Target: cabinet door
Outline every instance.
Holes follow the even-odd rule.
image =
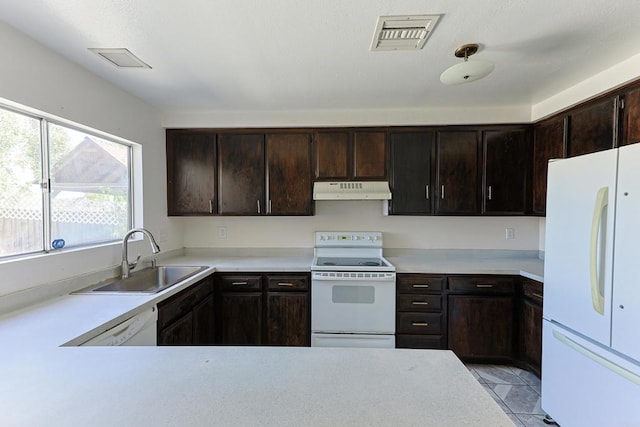
[[[567,148],[568,157],[572,157],[580,155],[609,149],[614,147],[614,119],[617,118],[617,98],[610,98],[582,109],[570,115],[569,120]]]
[[[526,209],[527,195],[527,180],[531,162],[530,140],[528,130],[518,129],[519,130],[485,131],[483,144],[484,152],[484,181],[483,214],[524,214]]]
[[[267,344],[278,346],[310,346],[310,329],[309,296],[308,292],[269,292],[267,295]]]
[[[214,299],[213,295],[210,295],[193,308],[193,345],[213,345],[215,341],[214,304]]]
[[[539,377],[541,372],[542,346],[542,306],[524,298],[520,304],[519,335],[519,349],[520,357]]]
[[[221,306],[219,309],[221,313],[220,320],[221,336],[222,344],[231,345],[262,345],[262,293],[246,292],[237,292],[235,293],[223,293],[221,299]]]
[[[267,188],[268,194],[268,213],[276,215],[312,215],[311,160],[311,142],[309,134],[271,134],[266,136],[267,168],[268,184]]]
[[[565,119],[561,118],[551,122],[534,126],[533,170],[533,202],[532,211],[537,214],[545,215],[546,211],[547,176],[548,168],[548,163],[550,159],[558,159],[564,157],[565,134]]]
[[[386,145],[386,133],[379,131],[356,131],[353,135],[353,178],[356,180],[384,180],[387,178]]]
[[[432,163],[435,150],[435,132],[416,132],[414,133],[395,133],[390,135],[392,167],[392,196],[390,213],[404,215],[432,214],[433,210],[433,185],[431,185]]]
[[[315,160],[315,175],[316,179],[325,180],[344,180],[349,178],[350,173],[348,161],[350,154],[349,146],[350,138],[349,132],[346,131],[342,132],[320,132],[316,133],[314,138]]]
[[[220,134],[218,138],[218,213],[229,215],[255,215],[264,214],[266,210],[264,193],[265,189],[265,178],[264,135]]]
[[[160,330],[158,334],[158,346],[169,346],[192,345],[193,341],[193,325],[194,325],[192,312],[189,312],[166,327]]]
[[[478,180],[479,173],[478,162],[478,133],[474,131],[442,131],[437,133],[437,167],[436,174],[437,178],[436,197],[437,203],[436,212],[440,214],[475,214],[479,213]]]
[[[624,110],[623,133],[622,141],[620,145],[628,145],[640,142],[640,87],[624,94]]]
[[[449,295],[448,300],[448,347],[455,352],[458,357],[465,360],[490,361],[511,360],[513,352],[513,314],[514,310],[513,297],[504,296]]]
[[[215,133],[206,131],[166,130],[167,183],[167,197],[168,215],[213,215],[216,204],[215,198],[216,168],[215,143]]]

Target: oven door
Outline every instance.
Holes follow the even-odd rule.
[[[311,326],[313,332],[328,333],[395,334],[395,273],[385,272],[323,272],[312,273]]]

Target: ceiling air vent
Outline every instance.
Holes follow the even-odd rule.
[[[89,50],[97,54],[114,65],[121,68],[152,68],[126,48],[89,48]]]
[[[416,50],[421,49],[432,32],[435,25],[440,17],[440,15],[406,15],[402,16],[379,16],[371,45],[371,51],[390,50]]]

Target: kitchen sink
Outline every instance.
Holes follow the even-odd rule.
[[[151,294],[159,292],[185,280],[194,275],[208,268],[207,266],[157,266],[155,267],[149,267],[138,271],[132,272],[128,278],[122,279],[113,279],[73,292],[73,294],[117,293],[146,293]]]

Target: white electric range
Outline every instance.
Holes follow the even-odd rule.
[[[383,241],[381,232],[315,232],[314,258],[311,269],[312,273],[311,294],[311,345],[319,347],[395,347],[395,286],[396,278],[395,267],[383,255]]]

